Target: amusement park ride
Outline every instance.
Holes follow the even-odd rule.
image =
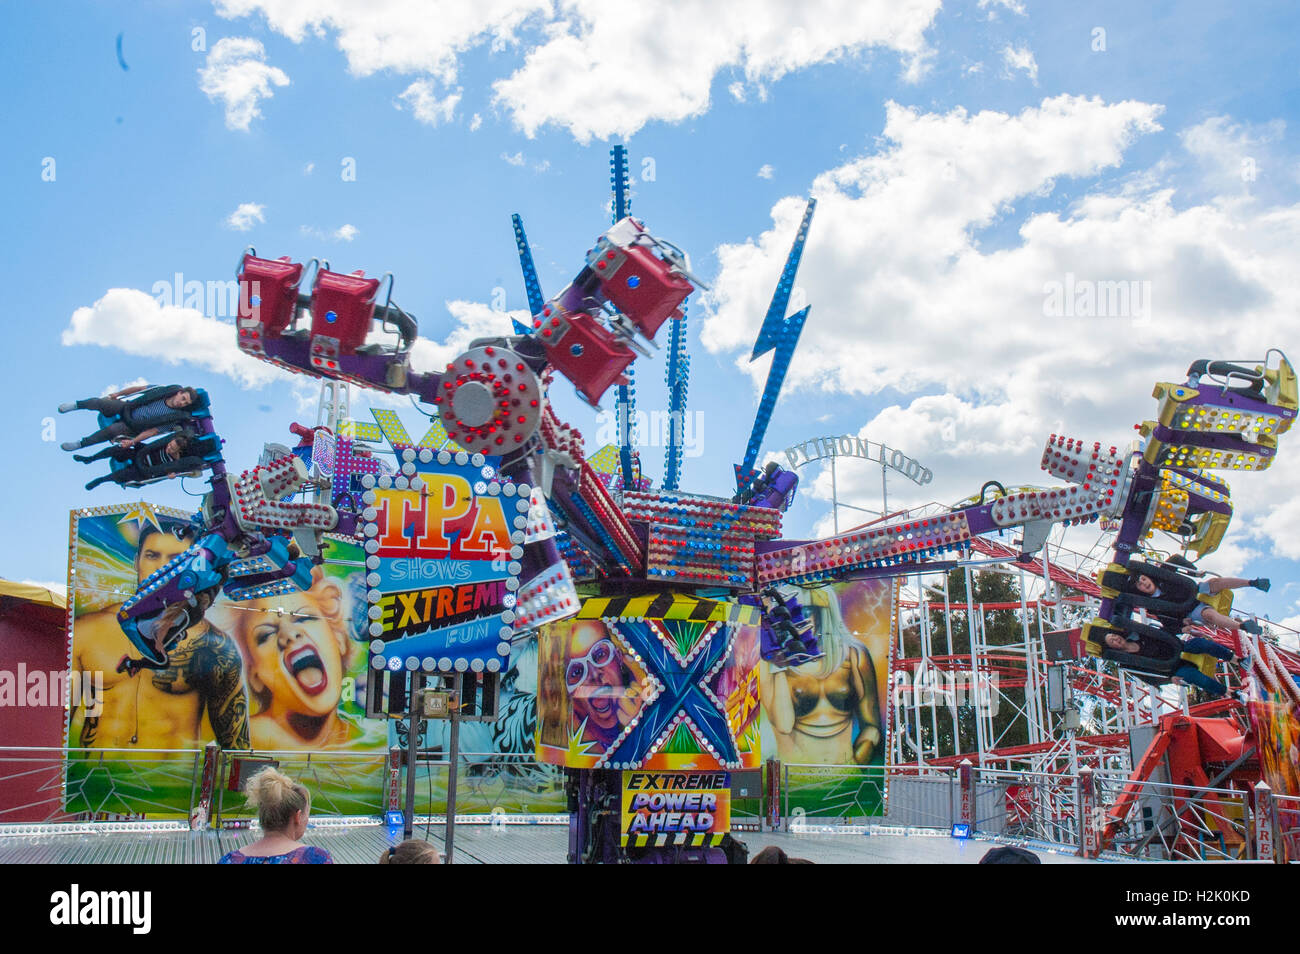
[[[810,308],[786,314],[816,202],[809,200],[751,355],[773,357],[732,493],[717,497],[679,489],[690,364],[686,346],[686,299],[700,286],[684,253],[630,216],[626,151],[612,149],[613,222],[588,251],[570,285],[544,297],[520,217],[513,227],[533,321],[479,341],[440,371],[411,367],[417,320],[393,301],[393,280],[245,252],[240,264],[239,347],[248,354],[346,393],[346,384],[412,397],[430,409],[432,428],[419,442],[378,412],[379,427],[334,419],[314,429],[295,426],[298,448],[275,447],[249,471],[228,472],[206,396],[194,406],[189,453],[159,470],[112,477],[135,487],[196,469],[209,472],[195,545],[143,581],[118,616],[138,655],[127,668],[155,668],[219,592],[236,601],[306,589],[334,534],[365,545],[373,707],[404,712],[417,685],[477,683],[489,698],[516,642],[548,636],[560,622],[600,624],[607,637],[567,665],[589,668],[615,646],[639,675],[618,730],[600,738],[547,740],[539,725],[538,757],[568,769],[571,861],[716,859],[727,825],[703,811],[677,813],[699,822],[620,839],[619,817],[638,781],[666,788],[715,788],[727,772],[760,766],[757,727],[758,659],[778,668],[805,665],[821,652],[797,590],[845,580],[907,577],[965,567],[996,563],[1044,581],[1042,608],[1059,630],[1065,590],[1097,605],[1094,617],[1069,634],[1069,658],[1051,661],[1023,596],[1024,643],[992,650],[975,631],[965,657],[937,654],[922,611],[924,663],[941,669],[993,673],[1022,690],[1031,743],[1002,750],[982,720],[975,761],[1051,771],[1127,760],[1128,728],[1149,722],[1156,739],[1132,768],[1136,780],[1171,753],[1178,778],[1250,777],[1250,722],[1233,696],[1184,711],[1131,679],[1136,663],[1106,646],[1107,633],[1134,639],[1149,632],[1158,609],[1132,597],[1126,582],[1137,571],[1193,576],[1196,564],[1180,557],[1151,568],[1150,536],[1163,530],[1199,559],[1219,547],[1233,512],[1228,487],[1214,472],[1265,470],[1299,408],[1295,369],[1276,349],[1257,362],[1197,361],[1182,382],[1156,384],[1157,410],[1132,446],[1049,436],[1040,464],[1059,482],[1048,487],[1001,490],[960,505],[889,517],[821,540],[786,539],[780,523],[796,492],[798,477],[774,463],[758,468],[764,437]],[[641,474],[634,445],[632,363],[666,335],[669,420],[664,478],[657,490]],[[614,466],[594,466],[579,432],[557,416],[548,396],[558,373],[593,407],[613,392],[619,440],[600,454]],[[1110,562],[1095,582],[1040,557],[1054,527],[1100,522],[1115,528]],[[1202,627],[1199,632],[1229,646],[1260,680],[1300,702],[1294,679],[1300,661],[1251,634]],[[395,583],[393,560],[421,572],[442,559],[468,561],[475,593],[426,590],[422,611],[413,590]],[[1049,686],[1062,672],[1076,700],[1090,699],[1090,730],[1048,702]],[[583,702],[539,674],[539,710],[558,709],[565,725]],[[906,731],[895,731],[893,762],[927,764],[925,751],[905,748]],[[367,449],[381,429],[394,446],[396,469]],[[1232,599],[1226,591],[1209,599],[1226,616]],[[1211,673],[1215,661],[1200,655],[1190,662]],[[707,795],[687,797],[687,807],[709,806]],[[1011,546],[992,538],[1018,533]]]

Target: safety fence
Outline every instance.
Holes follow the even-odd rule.
[[[1095,777],[1097,823],[1112,850],[1132,857],[1171,860],[1225,861],[1244,860],[1255,857],[1252,833],[1251,792],[1235,789],[1172,784],[1150,781],[1138,785],[1121,776],[1098,773]]]
[[[244,782],[268,763],[310,789],[314,818],[375,818],[404,804],[405,782],[402,753],[383,751],[372,753],[283,751],[225,752],[213,746],[196,750],[72,749],[0,747],[0,832],[13,825],[107,823],[178,819],[194,827],[245,822],[251,817],[242,789]],[[491,818],[553,814],[564,811],[563,771],[523,755],[462,752],[457,763],[457,813]],[[445,814],[450,767],[447,758],[434,757],[417,759],[413,805],[418,815]]]
[[[996,787],[1001,793],[1001,804],[995,807],[992,813],[979,812],[975,820],[975,829],[982,832],[997,831],[997,825],[1002,824],[1001,833],[1013,838],[1057,844],[1078,844],[1079,791],[1074,776],[1049,773],[980,769],[974,771],[979,781]]]
[[[1273,794],[1262,783],[1252,790],[1130,781],[1125,775],[1085,769],[1077,774],[1028,772],[963,765],[935,767],[832,766],[771,762],[764,765],[762,782],[733,800],[733,824],[737,830],[761,829],[855,831],[864,827],[983,835],[1071,849],[1088,856],[1126,859],[1225,861],[1260,859],[1300,860],[1300,798]],[[167,824],[194,828],[242,826],[251,820],[241,785],[268,762],[311,790],[313,817],[322,823],[372,822],[405,805],[404,752],[223,752],[212,744],[203,750],[157,751],[0,747],[0,834],[30,831],[33,825],[52,830],[105,830],[120,824]],[[457,820],[507,824],[522,821],[563,823],[567,809],[563,770],[518,754],[462,753],[457,762]],[[436,754],[416,761],[413,808],[417,817],[445,816],[451,764]]]
[[[1300,862],[1300,796],[1274,796],[1272,800],[1275,818],[1277,836],[1275,849],[1279,860],[1290,862]]]

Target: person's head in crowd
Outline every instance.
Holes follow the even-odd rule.
[[[812,862],[806,859],[790,857],[778,846],[767,846],[756,853],[749,863],[754,864],[811,864]]]
[[[1023,848],[1012,846],[999,846],[991,849],[980,859],[979,864],[1041,864],[1039,857],[1033,852]]]
[[[280,833],[294,841],[299,841],[306,830],[310,813],[310,794],[307,788],[276,769],[269,767],[260,771],[249,780],[245,787],[245,793],[250,807],[257,811],[259,823],[265,833]]]
[[[382,854],[379,860],[379,864],[441,864],[442,860],[437,848],[429,842],[417,839],[408,839],[388,849]]]

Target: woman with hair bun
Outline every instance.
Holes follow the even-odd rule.
[[[310,796],[307,788],[272,767],[257,773],[244,787],[249,806],[256,809],[263,834],[261,839],[243,848],[228,853],[220,859],[219,864],[333,864],[333,859],[327,851],[302,844],[301,839],[307,827],[310,810]]]

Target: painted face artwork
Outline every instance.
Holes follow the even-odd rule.
[[[192,544],[191,540],[178,538],[169,531],[147,533],[136,560],[137,582],[141,581],[163,566],[174,557],[188,549]]]
[[[619,701],[626,689],[615,645],[599,624],[576,625],[570,637],[565,669],[566,687],[573,700],[575,714],[579,720],[586,719],[606,733],[617,727],[619,720]]]
[[[251,603],[247,620],[241,620],[238,632],[247,662],[247,678],[251,689],[258,694],[270,692],[269,712],[296,712],[312,716],[327,716],[337,708],[342,690],[344,648],[334,628],[325,616],[319,603],[309,592],[275,600],[276,608],[269,607],[270,599]]]

